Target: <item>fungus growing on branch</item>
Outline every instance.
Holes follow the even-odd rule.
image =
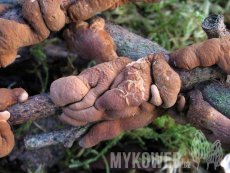
[[[166,61],[165,59],[165,55],[162,53],[158,53],[160,54],[148,55],[148,58],[152,59],[152,72],[155,84],[156,85],[158,89],[163,102],[163,103],[161,106],[164,108],[168,108],[173,106],[176,102],[178,93],[179,93],[181,86],[180,76],[172,69]],[[155,98],[152,98],[152,102],[153,100]]]
[[[71,21],[80,21],[85,20],[95,15],[96,12],[100,12],[108,9],[119,0],[79,0],[75,2],[71,0],[70,1],[56,0],[57,1],[49,0],[19,0],[18,3],[20,4],[21,8],[17,6],[15,9],[10,6],[6,5],[0,5],[0,13],[2,13],[0,20],[1,27],[0,34],[0,67],[5,67],[13,62],[17,56],[17,52],[20,47],[28,46],[36,44],[42,41],[48,37],[51,31],[58,31],[62,29],[66,23],[68,23]],[[94,31],[99,28],[94,24]],[[108,40],[107,36],[104,35],[105,39]],[[67,17],[67,10],[69,15]],[[115,46],[112,44],[114,46],[114,50],[116,50]],[[112,56],[115,56],[114,52]],[[145,1],[143,0],[137,0],[140,1]],[[110,43],[108,41],[108,46]],[[103,31],[98,32],[102,33]]]
[[[26,91],[20,88],[16,88],[11,90],[4,88],[0,88],[0,110],[3,110],[10,105],[14,104],[18,102],[23,102],[27,100],[28,99],[28,95]]]
[[[181,82],[178,74],[172,70],[165,60],[164,58],[164,54],[157,54],[155,55],[150,55],[137,61],[132,61],[123,57],[118,58],[113,61],[100,64],[82,72],[79,76],[75,77],[74,76],[58,79],[52,83],[50,91],[50,96],[53,102],[60,106],[64,106],[62,115],[60,116],[60,120],[68,124],[76,126],[84,125],[88,123],[103,120],[108,120],[99,123],[92,128],[88,134],[84,137],[80,143],[80,145],[86,148],[96,145],[100,141],[111,139],[119,135],[122,131],[134,129],[147,125],[157,117],[166,112],[166,110],[161,108],[155,108],[155,106],[147,102],[150,97],[150,90],[151,84],[154,78],[156,87],[155,89],[159,94],[163,104],[162,107],[170,107],[176,102],[180,87]],[[154,75],[152,80],[151,71]],[[151,99],[155,101],[156,97]]]
[[[84,109],[92,106],[97,98],[99,96],[108,89],[113,81],[120,72],[131,60],[129,58],[121,57],[113,61],[100,64],[84,71],[77,76],[64,77],[59,79],[55,81],[51,84],[50,92],[50,96],[53,102],[59,106],[64,106],[71,103],[81,101],[77,104],[72,105],[72,108],[80,109]]]
[[[40,11],[40,7],[37,1],[31,2],[33,1],[25,1],[25,2],[21,0],[19,2],[22,7],[22,14],[25,19],[30,23],[30,26],[24,22],[23,23],[23,19],[20,24],[18,21],[17,21],[0,18],[1,29],[0,32],[0,67],[5,67],[10,64],[15,60],[17,53],[18,48],[25,46],[32,45],[40,42],[48,37],[50,33],[43,20],[42,15]]]
[[[88,23],[83,21],[78,21],[80,22],[70,24],[69,28],[64,31],[64,37],[67,43],[67,47],[71,52],[75,52],[77,53],[82,57],[86,59],[94,60],[98,63],[106,62],[109,61],[113,60],[118,57],[116,53],[117,48],[113,40],[107,33],[104,29],[105,22],[104,19],[98,17],[91,20],[89,24]]]
[[[169,64],[176,67],[188,70],[192,69],[198,66],[211,66],[215,64],[216,64],[223,70],[228,74],[230,74],[230,36],[224,36],[226,37],[217,38],[213,38],[208,40],[204,42],[194,44],[185,48],[177,50],[169,54]]]
[[[63,1],[64,0],[54,0],[56,1],[50,0],[39,0],[39,4],[40,4],[41,11],[43,15],[44,20],[46,24],[49,29],[49,30],[54,31],[59,31],[65,26],[66,22],[66,11],[61,10],[61,5]]]
[[[10,117],[10,113],[7,111],[3,111],[5,112],[0,112],[0,158],[5,156],[9,154],[13,148],[14,146],[14,136],[11,130],[11,128],[7,121]],[[0,110],[4,110],[10,105],[14,104],[18,102],[24,102],[27,100],[28,96],[27,92],[24,90],[20,88],[16,88],[11,90],[3,88],[1,88],[0,91]]]
[[[10,113],[7,111],[3,111],[5,112],[0,112],[0,158],[8,155],[12,150],[14,146],[15,141],[14,140],[14,136],[11,130],[11,128],[7,121],[10,117]]]

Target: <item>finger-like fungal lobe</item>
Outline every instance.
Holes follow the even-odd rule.
[[[135,129],[140,128],[149,124],[153,121],[159,116],[161,115],[155,107],[155,106],[147,102],[144,103],[140,105],[140,110],[138,114],[134,116],[130,116],[109,121],[104,121],[97,124],[93,126],[90,130],[79,143],[79,145],[85,148],[88,148],[93,146],[97,144],[102,141],[112,139],[118,136],[122,132],[127,130],[131,130]]]
[[[22,16],[23,16],[25,20],[19,19],[12,19],[0,18],[1,29],[0,32],[0,67],[5,67],[10,64],[15,60],[17,53],[18,48],[20,47],[32,45],[38,43],[43,40],[47,38],[49,36],[50,32],[43,20],[42,15],[40,11],[40,7],[38,2],[36,1],[28,1],[30,0],[24,1],[20,0],[19,3],[22,7]],[[29,24],[28,24],[24,21],[26,20]]]
[[[158,89],[162,100],[163,102],[162,107],[164,108],[168,108],[172,106],[176,103],[177,99],[177,96],[180,90],[181,86],[181,81],[178,73],[175,72],[169,65],[166,61],[165,58],[164,54],[160,53],[158,54],[147,55],[149,56],[147,57],[151,60],[152,64],[152,73],[154,81],[156,87],[153,88],[152,92],[153,96],[151,100],[153,102],[159,102],[157,101],[153,101],[154,99],[158,100],[159,98],[156,89]],[[153,97],[157,96],[156,97],[156,98]]]
[[[176,106],[178,111],[184,111],[186,104],[186,100],[184,96],[182,95],[178,95],[177,102],[176,101]]]
[[[161,0],[120,0],[112,6],[111,5],[110,9],[114,9],[123,5],[130,2],[142,2],[142,1],[150,3],[157,3],[163,1]]]
[[[56,105],[60,106],[64,106],[71,103],[76,103],[69,108],[76,110],[80,109],[84,109],[92,106],[97,98],[104,92],[108,89],[116,77],[120,72],[128,63],[132,61],[128,58],[123,57],[119,57],[113,61],[100,64],[84,71],[77,76],[64,77],[59,79],[55,81],[51,84],[50,92],[50,96],[52,100]]]
[[[151,97],[152,97],[150,101],[150,103],[156,106],[158,106],[162,105],[163,102],[161,98],[160,93],[156,85],[152,84],[154,85],[151,85]]]
[[[18,102],[23,102],[27,100],[28,98],[28,93],[24,90],[20,88],[16,88],[11,90],[10,89],[2,88],[0,90],[0,110],[3,110],[10,105],[14,104]]]
[[[31,45],[36,44],[42,41],[48,37],[51,31],[57,31],[61,30],[64,26],[66,22],[66,11],[61,11],[61,6],[62,0],[55,0],[57,1],[49,0],[19,0],[18,2],[21,7],[21,14],[10,15],[6,16],[2,15],[0,19],[1,28],[0,33],[0,67],[5,67],[10,64],[15,60],[17,56],[17,52],[18,48]],[[10,6],[0,5],[0,12],[3,12],[10,8]]]
[[[3,13],[7,11],[8,9],[13,8],[13,6],[8,4],[0,4],[0,13]]]
[[[73,5],[68,8],[68,13],[71,19],[75,21],[80,21],[88,19],[96,14],[96,12],[101,12],[108,9],[115,3],[119,1],[120,0],[105,0],[77,0]]]
[[[228,145],[228,149],[230,149],[229,142],[230,144],[230,127],[229,129],[230,123],[230,119],[229,119],[225,116],[219,112],[208,103],[208,102],[204,101],[202,94],[199,90],[195,90],[191,92],[190,93],[190,105],[187,114],[188,121],[195,127],[202,130],[210,141],[215,142],[217,139],[221,141],[221,144],[223,146],[222,144],[226,144]]]
[[[152,82],[151,73],[151,63],[148,58],[143,58],[136,61],[134,61],[128,64],[117,77],[112,85],[110,90],[106,91],[101,97],[96,100],[95,107],[100,111],[108,109],[121,110],[126,108],[127,107],[136,107],[149,100],[150,92],[150,87]]]
[[[95,60],[98,64],[99,63],[105,62],[113,60],[118,57],[116,53],[117,48],[113,40],[107,33],[104,29],[105,22],[104,19],[98,17],[93,19],[92,19],[88,25],[88,23],[83,21],[78,21],[80,22],[70,24],[69,28],[64,31],[64,37],[67,43],[67,47],[70,51],[75,52],[85,59]]]
[[[169,64],[175,67],[176,67],[188,70],[192,69],[198,66],[210,66],[216,64],[228,74],[230,74],[230,36],[224,36],[226,37],[216,38],[210,39],[204,42],[198,43],[195,44],[182,49],[180,49],[169,54]]]
[[[14,146],[15,141],[14,140],[14,136],[11,130],[11,128],[7,121],[10,117],[10,113],[7,111],[3,111],[5,112],[0,112],[0,158],[3,157],[7,156],[12,150]]]
[[[63,1],[64,0],[39,0],[41,11],[43,15],[44,20],[48,28],[52,31],[58,31],[62,29],[65,25],[66,21],[66,11],[61,10],[61,5]]]

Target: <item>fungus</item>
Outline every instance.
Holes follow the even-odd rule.
[[[116,53],[117,48],[113,40],[107,33],[104,29],[105,21],[101,18],[98,17],[91,20],[89,24],[86,22],[82,21],[75,23],[70,24],[69,28],[64,31],[64,37],[67,43],[67,47],[70,51],[78,53],[80,56],[86,59],[93,59],[98,63],[106,62],[109,61],[113,60],[118,57]]]
[[[156,106],[160,106],[163,102],[161,98],[160,93],[156,85],[152,84],[154,85],[151,85],[151,93],[152,99],[151,97],[150,103]]]
[[[0,14],[5,12],[10,8],[12,8],[12,5],[6,4],[0,4]]]
[[[177,50],[169,54],[169,64],[173,66],[187,70],[193,69],[194,68],[198,66],[210,66],[216,64],[223,70],[228,74],[230,74],[230,70],[229,66],[230,62],[230,36],[226,36],[221,38],[216,38],[210,39],[204,42],[198,43],[195,44],[182,49]]]
[[[60,78],[52,83],[50,91],[50,96],[53,102],[59,106],[64,106],[62,114],[59,119],[65,123],[77,126],[86,124],[89,122],[93,122],[103,120],[109,120],[101,122],[93,127],[88,134],[84,137],[80,143],[80,145],[86,148],[96,145],[99,141],[111,139],[119,135],[122,131],[134,129],[147,125],[157,117],[163,114],[166,110],[161,107],[155,108],[155,106],[147,102],[150,97],[150,89],[152,81],[151,73],[152,71],[155,82],[157,91],[158,91],[163,102],[163,106],[166,107],[172,106],[176,101],[180,88],[180,79],[178,74],[173,71],[164,59],[164,54],[158,54],[154,55],[150,55],[137,61],[131,61],[130,59],[122,57],[118,58],[113,61],[100,64],[82,72],[78,77],[73,77]]]
[[[1,88],[0,91],[0,110],[3,110],[10,105],[14,104],[18,102],[23,102],[27,100],[28,96],[27,92],[24,90],[20,88],[16,88],[11,90],[5,88]]]
[[[158,110],[159,109],[155,109],[155,106],[147,102],[146,102],[141,105],[140,104],[139,112],[136,113],[135,116],[131,116],[123,118],[121,118],[109,121],[104,121],[97,124],[93,126],[90,130],[83,138],[79,143],[80,146],[84,148],[88,148],[93,146],[97,144],[102,141],[111,139],[116,137],[122,132],[127,130],[131,130],[135,129],[140,128],[147,125],[153,121],[160,115],[163,113]]]
[[[1,67],[5,67],[10,64],[15,60],[17,53],[18,48],[21,47],[32,45],[38,43],[48,37],[50,33],[43,20],[42,15],[40,11],[40,7],[37,1],[25,1],[20,0],[19,2],[22,7],[22,13],[23,17],[27,20],[30,25],[30,26],[25,23],[22,20],[21,23],[17,22],[17,21],[0,18],[1,27],[0,36],[0,46],[1,44],[0,53],[0,65]]]
[[[4,17],[0,18],[1,27],[0,36],[0,46],[1,44],[0,53],[0,67],[5,67],[13,62],[17,56],[18,48],[22,47],[36,44],[42,41],[48,37],[50,33],[50,30],[54,31],[58,31],[64,27],[66,20],[65,12],[60,9],[60,5],[62,2],[62,0],[55,1],[47,0],[42,0],[38,2],[37,0],[32,1],[26,0],[19,0],[19,5],[20,3],[22,9],[21,14],[25,20],[22,20],[16,17],[9,17],[9,19]],[[0,12],[4,12],[6,9],[11,8],[10,6],[2,5],[0,7]]]
[[[14,140],[14,136],[11,130],[11,128],[7,121],[10,117],[10,113],[7,111],[3,111],[5,112],[0,112],[0,158],[5,156],[9,154],[12,150],[14,146],[15,141]]]
[[[110,90],[106,91],[101,97],[96,100],[95,106],[98,110],[102,111],[107,109],[120,110],[124,109],[128,107],[136,107],[147,101],[148,101],[150,94],[150,87],[152,82],[151,73],[151,63],[148,58],[143,58],[136,61],[134,61],[128,64],[117,77],[110,88]]]
[[[120,72],[131,60],[129,58],[121,57],[110,62],[106,62],[93,67],[84,71],[77,76],[64,77],[57,80],[52,83],[50,89],[50,96],[52,100],[56,105],[60,106],[64,106],[71,103],[78,102],[73,105],[69,106],[73,109],[79,109],[79,108],[83,109],[91,107],[99,96],[108,89],[113,81]]]
[[[229,119],[225,116],[212,107],[209,103],[203,100],[203,98],[202,94],[199,90],[195,90],[191,92],[190,93],[190,104],[189,109],[187,113],[187,118],[190,123],[195,127],[203,132],[209,141],[214,142],[217,140],[220,140],[222,147],[228,150],[230,149],[229,142],[230,144],[230,139],[228,138],[230,135],[230,128],[229,130],[230,123],[230,119]]]
[[[3,13],[0,19],[1,26],[0,37],[0,67],[5,67],[13,62],[17,56],[17,52],[20,47],[28,46],[36,44],[42,41],[48,37],[51,31],[58,31],[62,29],[66,23],[70,23],[70,20],[76,21],[80,21],[85,20],[95,15],[96,12],[100,12],[108,9],[120,0],[80,0],[75,2],[69,1],[64,3],[63,0],[55,0],[57,1],[49,0],[20,0],[17,2],[21,5],[21,9],[16,10],[17,13],[22,13],[18,15],[18,16],[10,11],[9,10],[8,14],[6,10],[13,7],[6,5],[0,5],[0,12]],[[93,23],[91,28],[95,33],[98,28],[98,33],[106,40],[104,44],[108,49],[112,49],[116,50],[115,45],[109,38],[108,34],[101,34],[105,32],[94,24],[97,23]],[[115,52],[111,52],[111,59],[116,56]],[[70,19],[67,15],[67,10],[70,17]],[[143,0],[137,0],[140,1],[145,1]],[[148,0],[150,2],[154,1]]]
[[[148,58],[152,59],[152,71],[155,84],[157,87],[161,96],[163,103],[161,106],[164,108],[168,108],[172,106],[176,103],[178,93],[179,93],[181,86],[180,76],[172,69],[166,61],[163,53],[158,53],[160,54],[156,54],[148,55]]]
[[[65,26],[66,20],[66,16],[65,11],[61,10],[61,5],[63,1],[64,0],[40,0],[39,2],[41,10],[41,11],[43,15],[44,20],[48,28],[52,31],[59,31]]]

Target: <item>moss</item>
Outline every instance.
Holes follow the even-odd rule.
[[[229,118],[230,118],[230,95],[229,88],[225,87],[226,86],[219,84],[221,83],[217,83],[213,84],[214,83],[207,85],[203,88],[202,92],[205,100],[209,100],[208,101],[212,106],[225,115]]]

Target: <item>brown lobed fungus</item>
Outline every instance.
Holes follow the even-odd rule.
[[[177,95],[180,89],[180,80],[179,76],[167,63],[164,58],[164,54],[158,54],[154,55],[150,55],[137,61],[132,61],[127,58],[122,57],[118,58],[113,61],[100,64],[90,69],[84,71],[78,76],[72,76],[58,79],[52,83],[50,90],[50,96],[53,102],[59,106],[63,106],[63,114],[59,117],[63,122],[75,126],[80,126],[94,121],[107,120],[99,123],[92,128],[88,134],[84,137],[80,143],[80,145],[87,148],[95,145],[102,140],[107,140],[118,136],[122,131],[126,130],[135,129],[147,125],[157,117],[165,112],[165,109],[159,108],[155,109],[155,106],[147,102],[150,97],[150,89],[152,81],[151,72],[155,81],[157,93],[158,92],[162,101],[162,107],[168,107],[173,106],[177,99]],[[151,99],[155,101],[155,97]]]
[[[16,16],[7,15],[0,18],[1,29],[0,32],[0,46],[1,44],[0,53],[0,66],[5,67],[13,62],[17,56],[17,52],[18,48],[31,45],[36,44],[42,41],[48,37],[51,31],[57,31],[61,30],[64,26],[66,22],[66,12],[62,11],[60,7],[62,0],[55,1],[47,0],[42,0],[38,1],[36,0],[32,1],[28,0],[20,0],[18,1],[21,6],[21,14],[23,18]],[[4,12],[7,9],[12,8],[10,6],[0,5],[0,12]]]
[[[10,117],[10,113],[7,111],[3,111],[5,112],[0,112],[0,158],[5,156],[9,154],[12,150],[14,146],[15,141],[14,140],[14,136],[11,130],[11,128],[7,121]]]
[[[67,1],[59,0],[54,1],[52,0],[18,0],[19,4],[21,5],[21,9],[17,7],[16,12],[11,6],[5,5],[0,5],[0,13],[6,12],[1,15],[0,22],[1,26],[0,35],[0,67],[5,67],[13,62],[17,56],[17,52],[18,48],[22,47],[36,44],[42,41],[48,37],[51,31],[58,31],[62,29],[66,23],[68,23],[71,21],[80,21],[85,20],[95,15],[96,12],[100,12],[108,9],[120,0],[81,0],[75,1],[71,0]],[[148,0],[148,2],[154,2],[149,0]],[[99,29],[96,26],[95,29]],[[140,1],[145,1],[143,0],[137,0]]]
[[[5,112],[0,112],[0,158],[5,156],[9,154],[13,148],[14,146],[14,136],[11,130],[11,128],[7,121],[10,117],[10,113],[7,111],[3,111]],[[16,88],[11,90],[3,88],[1,88],[0,91],[0,110],[2,110],[6,109],[6,107],[12,104],[14,104],[18,102],[23,102],[27,100],[28,96],[27,92],[24,90],[20,88]]]
[[[28,99],[28,95],[26,91],[20,88],[16,88],[11,90],[4,88],[0,88],[0,110],[4,110],[10,105],[14,104],[18,102],[23,102],[27,100]]]
[[[113,60],[118,57],[116,53],[117,48],[113,40],[107,33],[104,29],[105,22],[104,19],[98,17],[91,20],[89,24],[87,22],[81,21],[80,21],[76,23],[71,23],[69,27],[69,28],[64,31],[64,37],[67,43],[67,47],[70,51],[78,53],[80,56],[86,59],[92,59],[99,63],[105,62]]]
[[[194,44],[185,48],[177,50],[169,54],[169,64],[176,67],[188,70],[192,69],[198,66],[210,66],[216,64],[228,74],[230,74],[230,67],[229,69],[230,63],[230,36],[224,36],[226,37],[217,38],[213,38],[208,40],[204,42]]]

